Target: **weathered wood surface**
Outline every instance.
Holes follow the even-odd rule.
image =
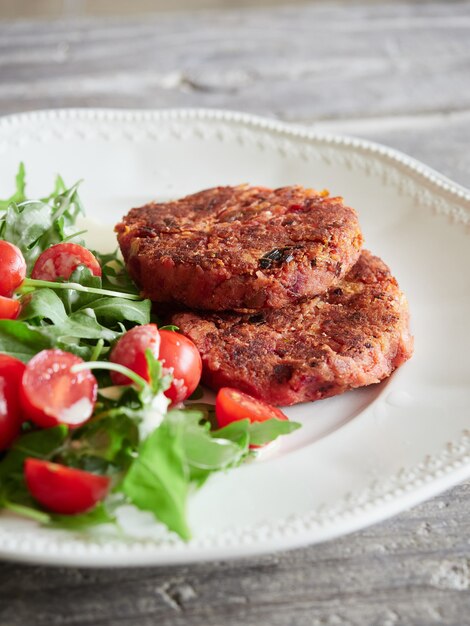
[[[470,2],[441,1],[436,3],[386,4],[321,4],[302,7],[238,12],[149,16],[132,20],[0,24],[0,113],[61,106],[165,107],[170,106],[209,106],[246,110],[382,141],[420,158],[465,185],[470,182]],[[465,485],[380,525],[330,543],[292,552],[236,562],[156,569],[101,571],[54,569],[0,564],[0,626],[99,625],[112,624],[133,625],[289,625],[427,626],[438,624],[461,626],[470,622],[470,484]]]
[[[463,626],[469,623],[470,609],[470,522],[469,517],[470,485],[463,485],[440,497],[390,521],[333,542],[291,552],[236,562],[206,564],[184,567],[107,570],[61,569],[33,567],[4,564],[0,566],[0,622],[2,626],[102,625],[145,626],[156,624],[163,626],[358,626],[432,626],[436,625]]]
[[[59,21],[39,24],[35,22],[6,22],[0,25],[0,114],[40,108],[79,106],[146,107],[201,106],[230,108],[265,114],[289,121],[302,122],[384,140],[427,161],[463,182],[468,178],[470,127],[470,2],[443,1],[436,3],[388,3],[296,5],[290,8],[228,12],[202,12],[154,15],[133,19]]]

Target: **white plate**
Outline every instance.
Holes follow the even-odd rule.
[[[63,110],[12,116],[0,120],[0,188],[2,196],[8,195],[19,160],[25,161],[30,194],[45,194],[57,171],[70,183],[83,177],[82,195],[90,217],[109,226],[94,226],[89,237],[102,248],[110,240],[111,227],[126,210],[153,199],[175,197],[213,185],[247,183],[275,186],[297,183],[330,190],[358,209],[368,248],[388,262],[410,300],[416,355],[386,383],[313,404],[306,404],[287,410],[289,416],[303,422],[303,429],[288,437],[263,460],[212,478],[189,502],[189,520],[195,537],[187,545],[142,515],[126,517],[126,538],[102,528],[86,536],[41,528],[30,522],[8,515],[0,516],[0,557],[33,562],[97,566],[158,564],[230,558],[299,546],[336,537],[388,517],[431,496],[470,476],[470,332],[470,297],[469,192],[421,164],[393,150],[360,140],[317,133],[238,113],[190,110],[151,112],[96,110]]]

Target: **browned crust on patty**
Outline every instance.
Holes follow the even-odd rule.
[[[214,390],[224,386],[234,387],[276,405],[287,405],[329,397],[354,388],[376,383],[387,377],[412,355],[413,341],[408,328],[409,316],[407,302],[389,268],[377,257],[364,250],[356,264],[339,286],[320,296],[303,303],[280,310],[263,311],[254,315],[177,313],[172,318],[172,322],[197,345],[203,359],[203,381]]]
[[[142,294],[155,302],[173,303],[204,310],[255,310],[265,308],[280,308],[326,291],[331,286],[338,283],[357,260],[363,242],[356,212],[343,204],[341,199],[298,186],[273,189],[244,186],[218,187],[200,192],[172,202],[151,204],[131,210],[116,228],[119,243],[130,274],[142,290]]]

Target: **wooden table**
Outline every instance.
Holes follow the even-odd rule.
[[[323,3],[291,8],[147,16],[132,20],[0,24],[0,113],[41,108],[79,106],[143,107],[207,106],[239,109],[378,140],[405,151],[468,186],[470,165],[470,2],[441,1],[434,3]],[[106,571],[29,567],[6,563],[0,565],[0,626],[130,625],[286,625],[429,626],[435,624],[462,626],[470,621],[470,484],[464,484],[436,499],[377,526],[333,542],[296,551],[236,562],[182,567]]]

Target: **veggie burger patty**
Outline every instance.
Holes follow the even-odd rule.
[[[171,321],[195,343],[201,354],[203,362],[203,381],[214,390],[224,386],[235,387],[256,397],[278,405],[287,405],[329,397],[354,388],[376,383],[387,377],[411,356],[414,344],[408,328],[409,313],[406,300],[390,270],[378,257],[364,250],[356,264],[339,285],[323,295],[283,309],[263,311],[255,314],[176,313]]]
[[[141,289],[143,296],[155,301],[214,311],[276,309],[322,293],[339,282],[356,262],[362,245],[362,236],[355,210],[343,204],[342,199],[299,186],[272,189],[242,185],[235,187],[215,187],[171,202],[155,203],[132,209],[116,228],[119,243],[130,274]]]

